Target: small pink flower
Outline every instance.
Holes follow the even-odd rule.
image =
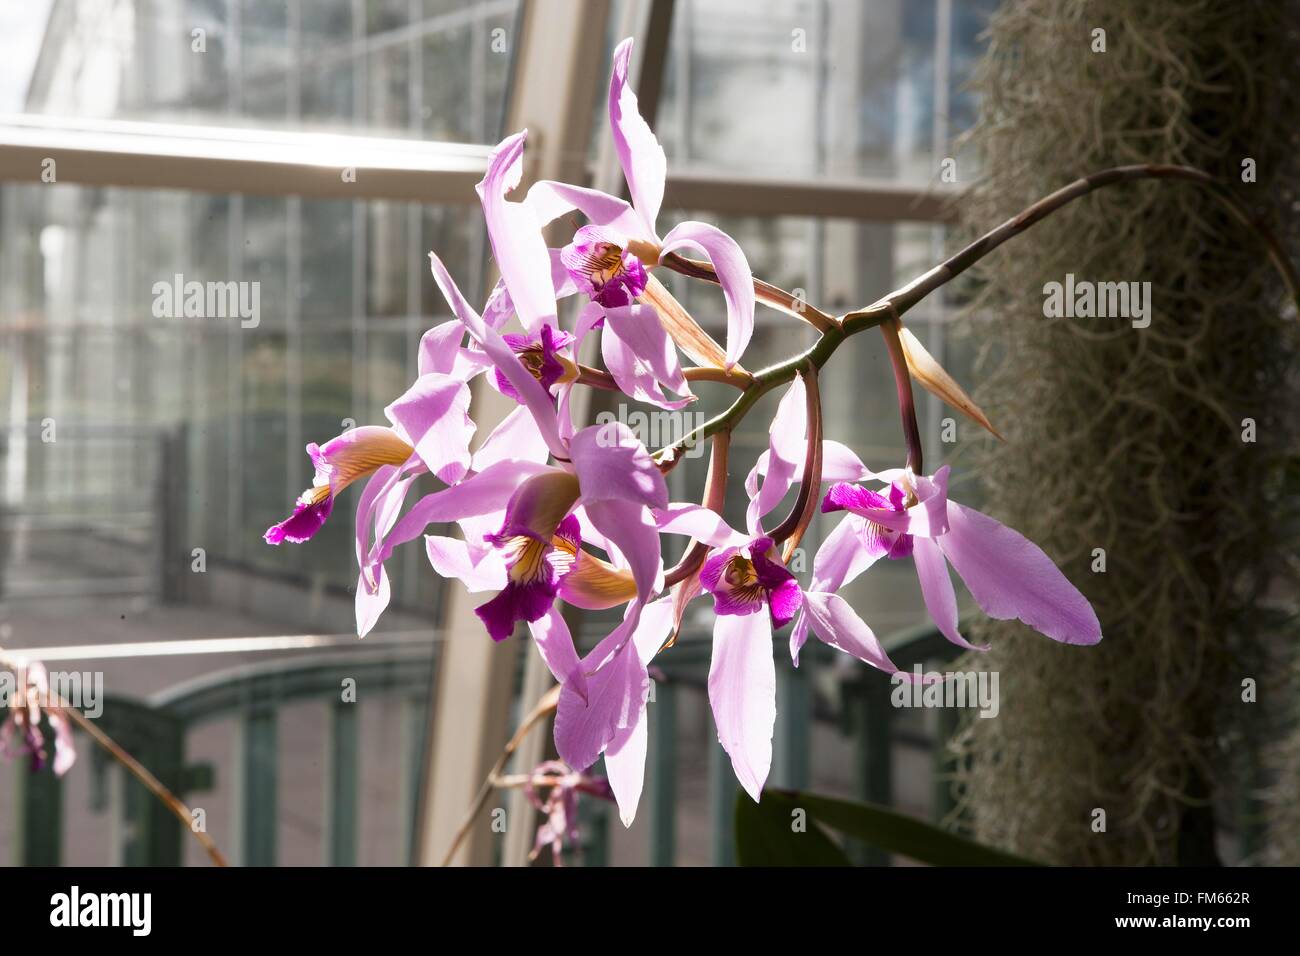
[[[38,771],[45,766],[45,739],[40,727],[42,713],[55,733],[53,768],[56,775],[63,776],[75,761],[76,755],[71,725],[55,702],[50,701],[48,676],[45,667],[40,662],[31,662],[19,668],[18,692],[9,704],[9,717],[0,727],[0,751],[9,758],[25,755],[29,758],[31,770]]]

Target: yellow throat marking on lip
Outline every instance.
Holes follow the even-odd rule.
[[[739,553],[729,559],[724,568],[722,578],[733,595],[743,601],[751,602],[762,598],[762,588],[752,561]]]

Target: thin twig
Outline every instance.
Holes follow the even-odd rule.
[[[54,705],[50,709],[69,717],[134,776],[170,810],[194,836],[216,866],[225,867],[230,864],[206,832],[193,829],[193,812],[178,798],[153,774],[122,748],[116,742],[76,709],[56,696]]]
[[[476,818],[486,804],[489,797],[496,788],[495,782],[515,752],[534,726],[557,708],[562,686],[556,685],[543,695],[506,745],[482,784],[469,811],[456,832],[440,866],[449,866],[463,841],[470,831]]]

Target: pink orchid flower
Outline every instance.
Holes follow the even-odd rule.
[[[948,465],[931,476],[916,476],[902,469],[871,476],[889,485],[883,494],[846,481],[833,485],[823,500],[822,512],[847,511],[850,515],[822,546],[830,583],[836,588],[880,558],[913,558],[926,608],[943,634],[952,642],[967,649],[987,649],[970,644],[959,632],[956,596],[947,567],[951,564],[983,611],[995,620],[1016,618],[1048,637],[1066,644],[1095,645],[1102,637],[1097,615],[1087,600],[1038,546],[994,519],[947,497]]]
[[[607,780],[572,771],[560,761],[545,761],[534,769],[524,787],[524,793],[531,805],[546,817],[539,826],[529,860],[536,860],[544,849],[550,848],[554,866],[563,866],[565,845],[576,846],[579,840],[578,799],[580,793],[606,800],[614,799]],[[550,791],[544,798],[539,794],[538,789],[549,785]]]
[[[755,521],[747,534],[740,534],[715,513],[699,505],[675,503],[656,513],[661,533],[683,534],[712,548],[700,571],[701,586],[713,599],[716,614],[708,689],[719,741],[731,759],[734,772],[747,793],[757,801],[770,769],[775,715],[776,676],[772,640],[773,632],[807,610],[818,634],[830,645],[889,673],[899,672],[871,631],[842,599],[830,592],[803,590],[778,556],[774,542]]]
[[[477,426],[469,417],[470,392],[466,381],[483,368],[483,364],[452,352],[445,366],[422,344],[417,381],[384,411],[391,427],[363,426],[349,430],[322,445],[309,444],[306,449],[316,469],[314,484],[298,498],[293,515],[268,529],[263,538],[270,544],[305,542],[317,533],[332,512],[335,499],[346,487],[364,478],[368,479],[357,504],[357,552],[362,571],[358,582],[356,606],[358,635],[368,634],[389,602],[389,588],[381,567],[367,575],[366,529],[373,525],[390,525],[413,479],[430,472],[444,482],[455,483],[465,476],[471,464],[469,444]]]
[[[700,585],[713,599],[716,614],[708,690],[719,741],[730,757],[737,780],[757,802],[771,766],[775,711],[776,679],[772,632],[790,622],[806,600],[803,591],[777,554],[775,541],[763,531],[762,517],[782,500],[796,476],[795,470],[782,464],[797,451],[801,463],[806,421],[804,384],[797,378],[784,395],[770,429],[770,448],[746,482],[752,501],[746,515],[747,534],[739,533],[713,511],[695,504],[674,504],[656,514],[661,533],[683,534],[711,548],[700,570]],[[776,462],[761,489],[756,486],[759,468],[767,469],[770,462]]]
[[[9,703],[9,718],[0,725],[0,751],[10,758],[27,754],[33,772],[42,769],[45,764],[45,738],[40,728],[41,718],[43,712],[55,736],[52,770],[58,776],[62,776],[71,768],[76,758],[71,724],[54,702],[50,701],[48,675],[44,665],[39,662],[30,662],[19,667],[18,692]]]
[[[663,569],[658,536],[650,510],[668,503],[662,473],[630,430],[617,422],[574,431],[565,405],[550,394],[544,348],[542,361],[525,364],[518,350],[469,305],[437,255],[430,254],[432,271],[455,316],[521,404],[515,424],[526,429],[525,410],[555,464],[502,456],[447,489],[426,496],[399,519],[392,503],[403,493],[395,485],[377,515],[375,544],[364,549],[362,581],[379,598],[381,566],[396,545],[420,535],[431,522],[460,522],[465,542],[431,536],[425,545],[436,571],[462,579],[473,589],[497,588],[500,593],[477,610],[494,639],[507,638],[518,621],[528,621],[541,654],[557,678],[586,698],[586,679],[566,628],[552,626],[555,599],[562,594],[579,606],[606,607],[628,602],[627,631],[635,628],[642,607],[661,586]],[[526,330],[533,329],[542,343],[559,341],[551,260],[530,212],[505,196],[519,181],[523,136],[509,139],[494,152],[479,190],[495,255],[512,306]],[[580,545],[585,524],[626,568],[585,553]]]
[[[872,630],[837,592],[848,579],[865,569],[858,553],[823,547],[815,558],[811,582],[803,592],[803,599],[791,637],[791,654],[794,665],[799,665],[799,654],[810,628],[823,642],[889,674],[901,674],[902,679],[913,680],[913,674],[899,671]],[[783,397],[769,429],[769,448],[762,453],[744,482],[750,500],[746,520],[751,528],[761,528],[763,518],[782,502],[792,487],[802,481],[806,452],[806,415],[805,384],[797,377]],[[823,440],[821,483],[863,481],[874,476],[848,447],[837,441]],[[827,542],[841,532],[837,527]]]
[[[731,368],[740,359],[753,333],[755,299],[751,269],[738,243],[715,226],[695,221],[681,222],[661,238],[656,225],[664,194],[667,164],[664,151],[641,113],[627,77],[633,41],[627,38],[614,51],[608,106],[611,130],[632,203],[596,190],[545,180],[532,185],[525,202],[542,226],[577,208],[591,223],[577,231],[571,243],[562,250],[560,259],[579,289],[604,310],[607,333],[625,342],[639,341],[642,356],[657,359],[672,349],[659,340],[667,338],[651,309],[632,304],[647,286],[646,267],[657,265],[665,255],[680,249],[693,249],[710,259],[717,273],[727,307],[726,368]],[[645,388],[650,372],[628,364],[621,356],[605,354],[607,366],[625,391],[632,395],[637,386],[625,386],[635,378]],[[652,374],[690,401],[691,394],[673,356]],[[656,387],[651,393],[659,405],[664,402]]]

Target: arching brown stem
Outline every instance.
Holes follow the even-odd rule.
[[[799,374],[805,384],[807,426],[805,459],[800,487],[796,500],[788,516],[770,535],[776,543],[788,541],[786,552],[787,558],[797,546],[815,511],[821,481],[823,430],[822,414],[816,366],[811,365]]]

